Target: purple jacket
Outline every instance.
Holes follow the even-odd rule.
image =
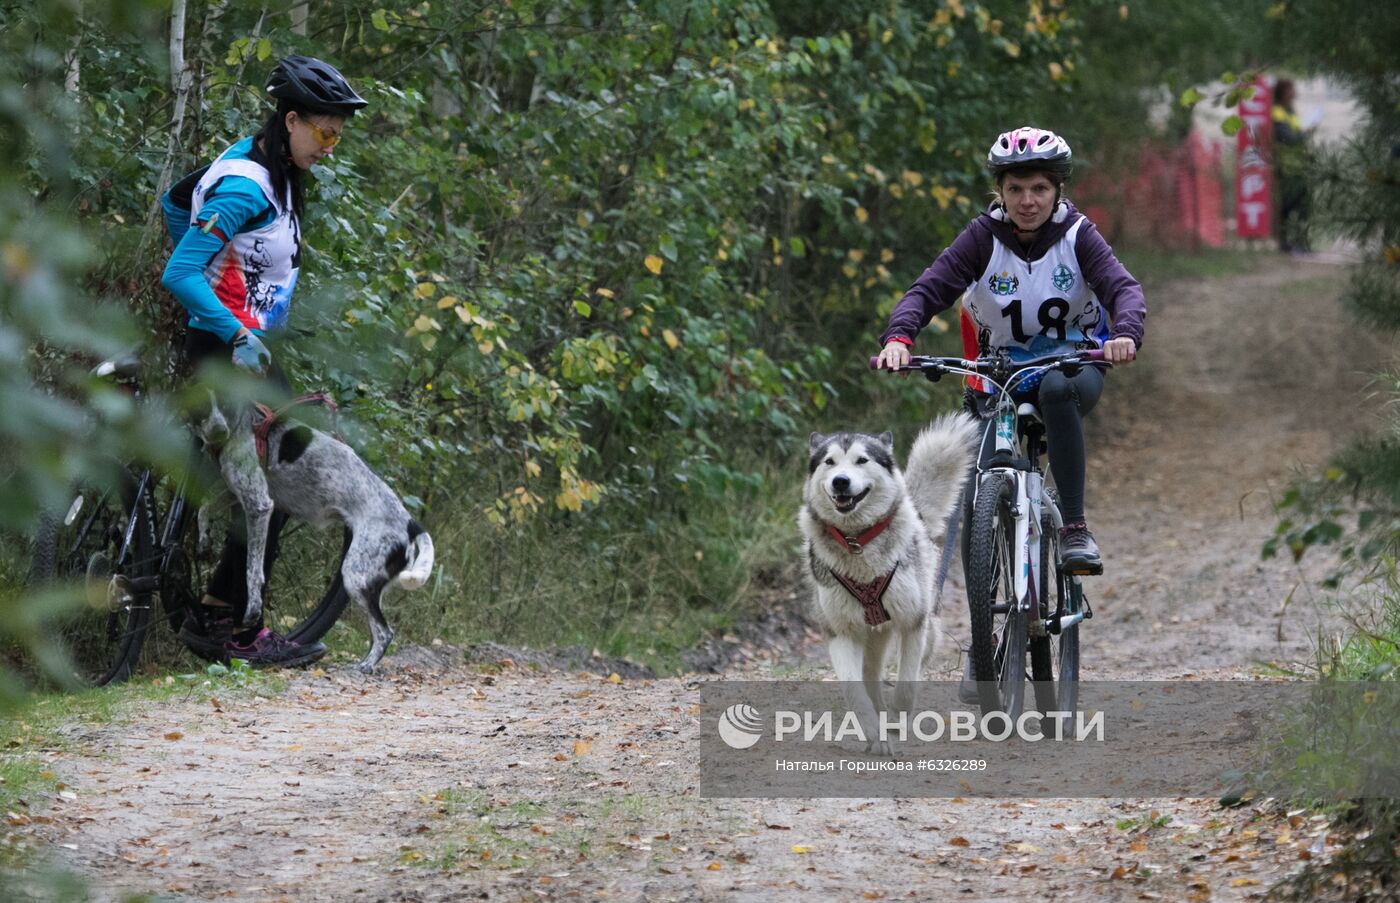
[[[934,315],[950,308],[983,273],[991,258],[994,241],[998,241],[1033,264],[1060,240],[1082,214],[1066,200],[1067,213],[1062,222],[1048,221],[1033,244],[1025,249],[1015,236],[1011,223],[997,219],[988,212],[981,213],[935,260],[906,292],[890,316],[889,325],[880,338],[881,346],[898,337],[911,343]],[[1112,324],[1111,337],[1131,337],[1140,349],[1143,339],[1146,309],[1141,286],[1121,264],[1094,224],[1086,219],[1075,241],[1075,254],[1086,283],[1107,310]]]

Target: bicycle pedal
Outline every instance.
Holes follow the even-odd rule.
[[[1099,576],[1103,574],[1103,567],[1102,563],[1092,565],[1084,564],[1076,564],[1065,567],[1065,572],[1073,576]]]

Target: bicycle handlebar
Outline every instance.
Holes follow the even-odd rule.
[[[950,357],[912,356],[908,366],[897,368],[889,368],[890,372],[952,368],[972,371],[978,374],[994,377],[1004,368],[1015,371],[1031,368],[1081,364],[1100,364],[1111,367],[1112,363],[1104,359],[1103,349],[1086,349],[1076,351],[1049,355],[1022,361],[1011,361],[1000,358],[985,358],[974,360]],[[878,369],[878,356],[869,357],[869,369]]]

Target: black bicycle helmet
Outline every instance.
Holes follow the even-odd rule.
[[[267,91],[273,97],[309,112],[343,116],[349,116],[368,105],[367,101],[360,97],[336,68],[321,60],[307,56],[295,55],[281,59],[267,81]]]

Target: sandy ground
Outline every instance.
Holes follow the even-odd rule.
[[[179,899],[301,900],[612,899],[1252,900],[1301,864],[1305,850],[1328,854],[1322,823],[1260,805],[1224,810],[1212,800],[706,800],[698,797],[698,679],[608,679],[607,675],[393,665],[378,676],[335,671],[298,674],[278,699],[215,700],[207,692],[144,707],[123,724],[72,736],[51,764],[75,798],[54,800],[47,823],[25,827],[86,876],[104,899],[139,890]],[[1117,372],[1093,423],[1089,508],[1109,569],[1092,587],[1096,616],[1084,639],[1085,678],[1250,677],[1266,662],[1286,666],[1308,656],[1310,634],[1334,623],[1313,583],[1327,561],[1260,560],[1259,548],[1274,526],[1271,504],[1295,468],[1319,465],[1360,416],[1356,400],[1386,349],[1345,335],[1335,297],[1345,276],[1338,266],[1270,257],[1252,274],[1156,287],[1143,362]],[[817,646],[724,676],[825,675],[822,650]],[[954,676],[967,624],[955,573],[938,676]]]

